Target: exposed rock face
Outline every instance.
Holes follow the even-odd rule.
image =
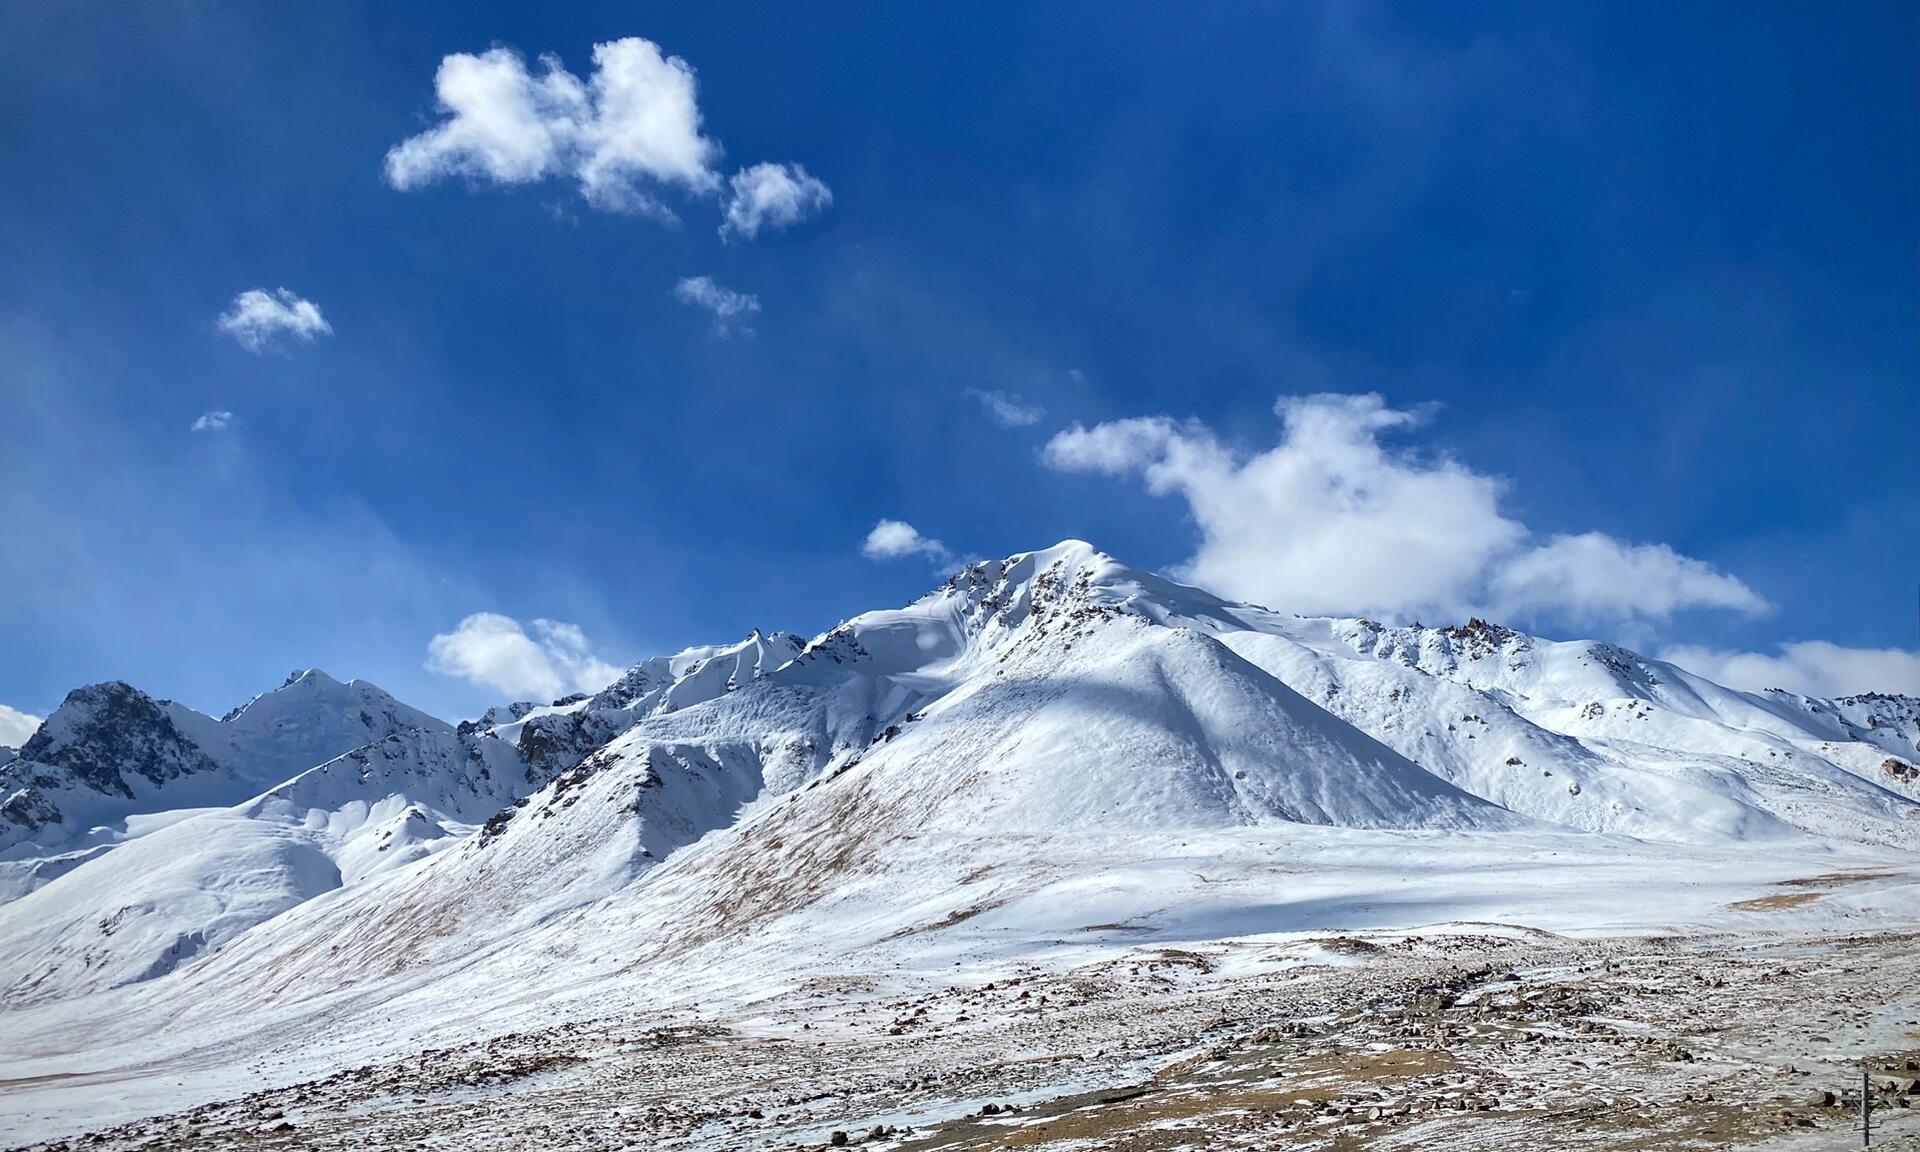
[[[592,752],[606,744],[632,724],[633,718],[629,712],[616,708],[604,710],[585,709],[568,713],[558,713],[534,718],[522,725],[517,747],[526,765],[526,780],[535,787],[543,785],[576,766]]]
[[[80,688],[69,693],[60,708],[20,750],[19,761],[62,769],[96,791],[132,798],[133,792],[125,776],[139,775],[157,785],[190,774],[215,771],[220,766],[194,742],[179,731],[170,715],[156,701],[126,683],[116,681]]]

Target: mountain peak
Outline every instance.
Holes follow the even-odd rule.
[[[93,791],[132,800],[135,792],[126,777],[136,774],[158,787],[167,781],[214,770],[218,766],[190,736],[180,731],[174,721],[187,711],[156,700],[123,681],[110,681],[74,689],[19,751],[18,760],[58,767]]]

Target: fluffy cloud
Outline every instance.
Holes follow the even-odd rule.
[[[952,558],[952,554],[940,540],[922,536],[915,527],[904,521],[882,519],[868,534],[862,546],[862,554],[871,559],[890,559],[919,555],[944,563]]]
[[[224,431],[230,427],[233,419],[233,413],[225,410],[210,410],[195,418],[189,429],[194,432]]]
[[[803,166],[760,163],[739,171],[730,180],[730,192],[720,233],[723,238],[753,239],[763,228],[786,228],[824,210],[832,203],[832,194],[826,184],[808,174]]]
[[[217,327],[251,352],[262,353],[277,345],[282,339],[310,343],[319,335],[331,335],[333,330],[316,304],[282,287],[271,293],[263,289],[250,289],[237,294],[228,310],[216,319]]]
[[[657,194],[663,187],[698,196],[726,196],[723,236],[751,239],[763,227],[785,227],[827,207],[831,191],[797,165],[757,164],[724,181],[716,167],[723,148],[703,133],[694,68],[644,38],[630,37],[594,45],[592,73],[584,80],[566,69],[555,55],[541,56],[534,71],[515,50],[499,47],[478,55],[456,53],[443,58],[434,80],[441,122],[393,147],[386,155],[385,172],[389,185],[404,192],[450,177],[515,186],[555,179],[573,180],[587,203],[597,210],[675,218]]]
[[[711,165],[721,152],[718,143],[702,135],[693,68],[680,58],[664,56],[656,43],[632,37],[594,45],[594,71],[585,82],[564,68],[555,56],[542,56],[537,76],[511,48],[496,48],[477,56],[458,52],[443,59],[434,81],[443,121],[394,147],[386,155],[386,177],[393,187],[404,192],[450,176],[510,185],[532,183],[556,176],[574,179],[587,203],[601,210],[672,215],[653,194],[653,185],[675,185],[696,193],[716,191],[720,180]]]
[[[1038,423],[1045,416],[1045,410],[1038,406],[1025,403],[1021,397],[996,390],[983,390],[969,387],[965,394],[980,403],[994,421],[1004,428],[1028,427]]]
[[[721,286],[709,277],[704,275],[682,279],[675,284],[674,297],[685,303],[705,309],[712,314],[715,333],[724,337],[738,332],[750,334],[751,330],[745,323],[745,318],[759,312],[762,308],[756,295],[731,290]]]
[[[0,746],[16,749],[22,746],[40,725],[43,718],[26,713],[0,703]]]
[[[542,619],[533,620],[531,636],[515,619],[492,613],[477,613],[464,618],[452,632],[435,635],[429,643],[426,669],[436,673],[460,677],[516,699],[552,700],[572,691],[592,692],[604,687],[619,675],[620,669],[596,657],[581,629],[571,624]]]
[[[1153,416],[1067,429],[1048,442],[1042,459],[1058,471],[1141,477],[1151,493],[1183,497],[1200,532],[1200,545],[1179,575],[1220,593],[1303,613],[1363,614],[1402,619],[1427,613],[1456,616],[1479,610],[1519,617],[1549,616],[1576,621],[1664,618],[1683,608],[1712,607],[1761,612],[1765,602],[1735,578],[1657,544],[1630,544],[1595,532],[1536,541],[1525,525],[1501,513],[1503,484],[1454,460],[1391,450],[1382,437],[1424,423],[1429,409],[1391,409],[1378,394],[1283,397],[1275,407],[1283,425],[1278,445],[1247,457],[1225,445],[1202,423]]]
[[[1849,648],[1822,641],[1781,643],[1773,653],[1724,650],[1693,646],[1677,646],[1663,650],[1658,657],[1729,687],[1753,691],[1780,688],[1805,695],[1827,697],[1876,692],[1920,695],[1920,651]]]

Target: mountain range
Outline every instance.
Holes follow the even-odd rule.
[[[853,963],[933,966],[1119,938],[1195,939],[1335,926],[1529,917],[1543,927],[1674,926],[1723,907],[1725,889],[1920,849],[1920,699],[1879,693],[1838,699],[1742,692],[1609,643],[1551,641],[1480,621],[1440,628],[1293,616],[1175,584],[1075,542],[967,566],[910,606],[863,613],[809,640],[777,631],[640,662],[596,695],[504,705],[454,725],[409,707],[372,685],[306,670],[218,720],[116,682],[76,689],[0,770],[0,1020],[17,1041],[0,1077],[134,1062],[165,1036],[187,1064],[221,1067],[226,1044],[297,1045],[315,1067],[432,1027],[494,1028],[522,1013],[620,996],[693,999]]]

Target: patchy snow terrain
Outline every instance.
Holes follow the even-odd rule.
[[[1777,995],[1736,1040],[1705,1042],[1659,998],[1772,968],[1837,970],[1871,997],[1856,958],[1911,976],[1920,836],[1920,700],[1891,694],[1832,700],[1737,692],[1610,644],[1547,641],[1478,621],[1447,629],[1293,617],[1175,585],[1073,542],[968,567],[914,605],[859,616],[809,641],[776,632],[644,662],[595,696],[505,705],[452,727],[366,686],[305,672],[218,722],[117,683],[76,690],[0,775],[0,1129],[15,1145],[106,1128],[109,1145],[482,1147],[533,1131],[547,1147],[742,1147],[830,1140],[888,1146],[1183,1147],[1400,1138],[1409,1146],[1508,1147],[1507,1111],[1579,1116],[1599,1099],[1676,1097],[1633,1132],[1649,1148],[1708,1130],[1758,1141],[1799,1121],[1747,1117],[1783,1072],[1763,1033],[1823,1022],[1827,1004]],[[1694,1107],[1704,1068],[1671,1075],[1674,1045],[1710,1048],[1744,1079],[1737,1108]],[[1793,1059],[1904,1058],[1899,1029],[1876,1014],[1859,1053],[1808,1040]],[[1891,991],[1866,1006],[1913,1014]],[[1559,1087],[1577,1058],[1589,1083]]]

